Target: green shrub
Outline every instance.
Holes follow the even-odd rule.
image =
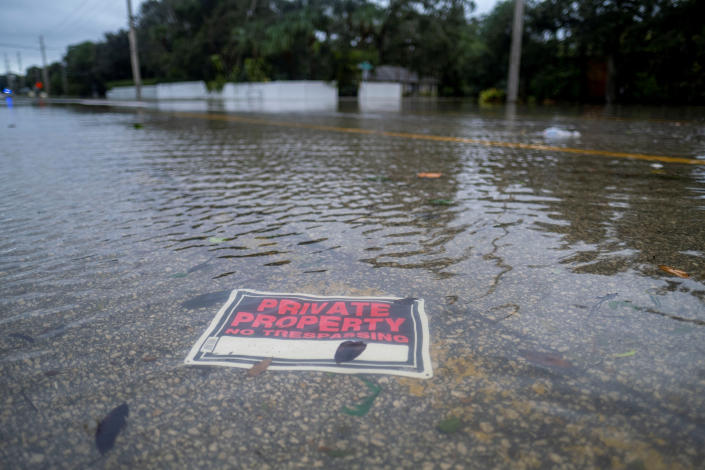
[[[500,104],[504,102],[505,98],[505,92],[496,88],[492,88],[481,91],[479,95],[479,101],[478,99],[480,105],[493,104]]]

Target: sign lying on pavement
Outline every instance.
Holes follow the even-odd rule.
[[[259,292],[254,290],[236,289],[188,354],[185,364],[214,365],[248,368],[264,359],[272,358],[269,370],[313,370],[346,373],[376,373],[422,378],[432,378],[432,369],[430,360],[428,323],[422,299],[385,297],[360,297],[316,296],[304,294]],[[349,346],[355,353],[342,355],[339,350]]]

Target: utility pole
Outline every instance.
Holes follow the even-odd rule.
[[[13,88],[13,82],[12,75],[10,71],[9,59],[8,58],[7,53],[4,53],[5,66],[6,70],[7,87],[11,89]]]
[[[17,51],[17,55],[18,69],[19,69],[18,73],[19,81],[20,81],[19,85],[19,89],[25,88],[24,87],[25,82],[24,71],[22,70],[22,66],[21,55],[20,51]]]
[[[523,20],[524,0],[515,0],[515,4],[512,33],[512,40],[510,54],[507,93],[507,103],[516,103],[518,94],[519,74],[523,28]]]
[[[43,66],[43,75],[44,89],[48,97],[50,93],[50,85],[47,65],[46,60],[45,47],[44,40],[42,35],[40,35],[39,39],[41,52],[42,56]]]
[[[130,48],[131,62],[133,80],[135,87],[137,101],[141,101],[141,82],[140,69],[137,48],[137,40],[134,25],[134,18],[132,14],[131,0],[127,0],[129,31],[128,35]]]

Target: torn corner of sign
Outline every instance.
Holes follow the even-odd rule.
[[[272,361],[267,370],[310,370],[354,374],[363,373],[386,374],[420,378],[432,378],[432,371],[429,350],[429,335],[428,322],[422,299],[389,297],[318,296],[309,294],[265,292],[247,289],[235,289],[186,357],[185,364],[212,365],[247,368],[269,357]]]

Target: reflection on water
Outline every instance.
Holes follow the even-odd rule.
[[[221,112],[264,113],[287,113],[318,112],[335,112],[338,103],[327,100],[289,100],[243,99],[241,100],[179,100],[159,101],[152,103],[155,108],[162,111]]]
[[[192,100],[166,100],[149,103],[150,106],[162,111],[221,112],[246,113],[297,113],[320,112],[335,112],[338,106],[337,102],[326,98],[320,99],[313,98],[307,99],[268,99],[256,97],[242,99]]]
[[[223,101],[223,110],[230,112],[242,112],[273,113],[300,112],[312,112],[317,111],[322,112],[335,111],[337,106],[336,102],[329,99],[285,100],[250,99],[246,100],[227,100]]]
[[[17,128],[3,130],[0,154],[0,318],[0,366],[6,378],[2,394],[21,401],[2,413],[4,455],[29,463],[23,434],[39,428],[32,406],[44,413],[43,444],[32,444],[40,452],[84,439],[79,415],[95,416],[96,402],[110,398],[140,403],[150,411],[130,418],[131,426],[148,434],[156,422],[151,397],[172,400],[172,412],[158,408],[178,424],[189,406],[204,415],[219,393],[201,388],[202,377],[178,363],[224,299],[223,292],[236,287],[329,294],[382,293],[426,298],[438,376],[428,381],[384,381],[389,401],[380,400],[376,425],[383,440],[403,429],[404,442],[386,442],[420,463],[425,457],[412,456],[418,442],[430,442],[426,455],[464,462],[461,447],[487,465],[570,463],[594,467],[609,462],[649,465],[649,457],[690,467],[702,457],[705,320],[703,270],[705,258],[705,167],[561,153],[181,117],[165,113],[135,114],[54,107],[42,109],[16,107]],[[543,144],[542,130],[551,126],[580,130],[580,148],[691,157],[705,154],[702,115],[664,116],[612,112],[606,117],[594,109],[563,112],[468,108],[465,104],[422,100],[403,103],[398,113],[370,113],[345,102],[338,108],[228,107],[218,110],[254,113],[316,111],[276,117],[276,121]],[[307,382],[314,393],[345,395],[348,379],[307,374],[266,374],[267,387],[298,390]],[[433,423],[452,414],[468,427],[448,440],[435,432]],[[336,434],[322,420],[327,411],[305,411],[327,447]],[[254,410],[249,419],[271,420],[280,430],[289,417]],[[236,379],[240,395],[261,403],[261,390]],[[170,103],[167,110],[212,111],[214,104]],[[287,446],[271,449],[273,464],[293,458]],[[686,280],[665,273],[657,265],[670,265],[691,274]],[[72,462],[88,463],[89,451],[78,446]],[[232,370],[213,374],[232,389]],[[418,172],[442,172],[441,178],[418,178]],[[398,419],[408,420],[411,409],[414,426],[397,426]],[[165,358],[158,365],[141,357]],[[66,409],[67,418],[49,410]],[[319,443],[301,454],[318,452]]]
[[[401,98],[397,99],[389,98],[367,98],[369,99],[360,98],[358,99],[359,109],[364,112],[399,112],[402,108],[402,102]]]

